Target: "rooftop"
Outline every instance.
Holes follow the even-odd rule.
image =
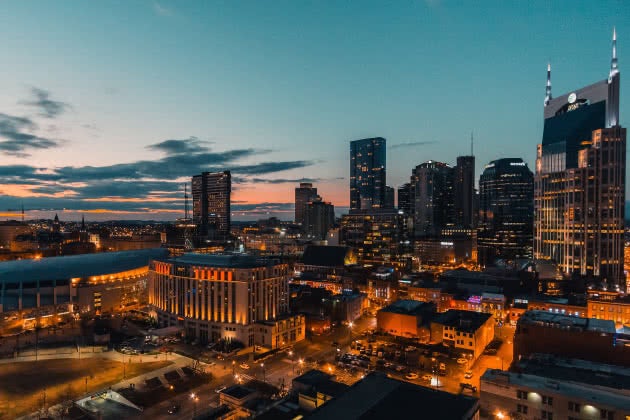
[[[342,267],[345,265],[347,256],[350,251],[350,248],[343,246],[330,246],[308,245],[304,251],[303,260],[304,265],[331,267]]]
[[[221,391],[221,393],[225,394],[231,397],[239,400],[244,398],[254,393],[255,390],[238,385],[233,385]]]
[[[382,312],[387,312],[408,315],[420,315],[427,311],[429,311],[433,309],[435,305],[430,302],[425,302],[414,300],[399,300],[379,310]]]
[[[480,386],[482,390],[491,384],[503,387],[507,384],[516,387],[534,390],[546,390],[549,392],[566,396],[574,400],[578,400],[591,402],[595,406],[604,406],[608,408],[613,408],[626,411],[630,411],[630,391],[610,388],[596,387],[583,383],[560,380],[560,381],[545,375],[536,375],[503,371],[496,369],[487,369],[481,378],[481,382]]]
[[[608,320],[603,320],[591,318],[585,318],[537,310],[529,310],[522,314],[518,322],[519,325],[536,325],[541,326],[564,327],[578,329],[581,331],[590,331],[615,334],[615,322]]]
[[[263,260],[258,259],[252,255],[242,254],[213,254],[191,253],[185,253],[184,255],[177,257],[172,257],[165,260],[166,262],[199,266],[229,268],[250,268],[265,267],[269,264]]]
[[[577,359],[572,359],[559,357],[547,354],[534,354],[522,359],[516,364],[516,368],[519,372],[535,375],[548,377],[553,379],[587,384],[630,391],[630,368],[625,368],[620,366],[588,361]]]
[[[410,404],[417,408],[422,410],[422,418],[449,419],[469,419],[477,412],[479,404],[477,399],[470,396],[456,395],[389,378],[385,375],[380,373],[371,373],[362,380],[351,386],[345,393],[320,407],[305,418],[314,419],[361,419],[365,420],[390,418],[394,419],[410,417]]]
[[[454,327],[461,331],[473,332],[479,329],[492,315],[488,313],[484,313],[472,311],[451,309],[447,311],[436,315],[432,322],[447,326]]]
[[[0,262],[0,283],[10,280],[20,279],[24,281],[32,281],[58,279],[81,278],[122,272],[139,268],[148,265],[151,260],[168,256],[168,250],[160,248],[138,250],[77,255],[23,260]]]

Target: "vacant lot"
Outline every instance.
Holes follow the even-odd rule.
[[[54,405],[62,401],[75,398],[85,393],[87,380],[87,388],[89,392],[107,388],[123,379],[123,366],[121,362],[97,358],[80,359],[70,359],[47,360],[34,362],[21,362],[13,364],[4,364],[0,366],[0,419],[11,419],[20,415],[36,411],[44,406],[44,398],[46,406]],[[126,377],[128,378],[158,369],[172,363],[165,361],[143,363],[126,363]]]

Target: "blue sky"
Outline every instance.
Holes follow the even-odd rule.
[[[235,220],[275,215],[291,219],[294,184],[303,178],[315,180],[323,197],[341,208],[348,205],[349,140],[382,135],[389,144],[421,143],[388,150],[388,184],[397,186],[407,181],[412,167],[431,158],[453,164],[457,155],[468,153],[470,132],[474,131],[478,173],[488,161],[503,157],[523,157],[533,168],[536,146],[542,135],[542,111],[547,61],[552,63],[553,92],[557,95],[608,77],[612,26],[617,26],[619,65],[622,73],[621,125],[630,119],[624,79],[626,48],[630,43],[630,1],[500,1],[466,2],[445,0],[384,2],[282,1],[135,1],[39,1],[5,2],[0,17],[0,142],[8,141],[0,158],[0,216],[6,218],[23,203],[32,218],[66,208],[64,219],[77,220],[83,212],[90,218],[173,218],[181,215],[181,183],[200,170],[233,169]]]

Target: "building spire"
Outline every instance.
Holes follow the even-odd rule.
[[[546,93],[544,102],[544,106],[547,106],[552,98],[551,87],[551,66],[548,62],[547,71],[547,72]]]
[[[616,45],[616,29],[614,26],[613,31],[612,46],[612,50],[611,67],[609,77],[609,83],[615,75],[619,73],[618,66],[617,58]]]
[[[471,131],[471,135],[470,142],[471,151],[470,155],[473,156],[474,156],[474,144],[473,131]]]

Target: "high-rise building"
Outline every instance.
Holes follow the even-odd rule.
[[[304,229],[307,235],[312,238],[318,240],[325,240],[330,229],[334,224],[334,207],[330,202],[325,202],[318,196],[306,205],[304,213]]]
[[[398,188],[398,197],[397,206],[398,210],[402,211],[405,215],[409,216],[413,214],[413,194],[412,187],[411,183],[406,183]]]
[[[312,183],[300,183],[299,187],[295,188],[295,223],[302,225],[304,225],[304,214],[306,205],[317,197],[317,188],[313,187]]]
[[[457,227],[472,229],[470,228],[474,228],[475,219],[474,215],[475,173],[475,157],[471,155],[469,156],[461,156],[457,157],[457,165],[453,168],[454,172],[454,193],[453,197],[454,223]]]
[[[287,265],[266,261],[244,254],[211,255],[187,253],[182,256],[156,259],[150,263],[148,279],[149,302],[157,313],[157,320],[160,326],[178,326],[183,328],[186,337],[204,343],[222,340],[238,340],[246,346],[260,345],[273,348],[280,348],[304,339],[305,327],[303,315],[289,316],[289,301],[288,288],[289,274]]]
[[[215,173],[207,172],[193,176],[192,181],[193,211],[193,221],[197,226],[199,235],[213,239],[224,239],[229,235],[231,219],[230,205],[231,189],[231,175],[230,171],[224,171]]]
[[[495,259],[513,260],[520,258],[532,259],[533,242],[534,192],[533,174],[524,161],[519,158],[505,158],[490,162],[485,168],[479,180],[479,196],[480,202],[478,232],[478,247],[479,263],[484,266],[493,263]]]
[[[453,169],[448,165],[444,163],[430,160],[417,166],[413,171],[411,181],[414,199],[414,232],[416,237],[436,237],[441,235],[443,229],[454,226],[453,207]]]
[[[624,286],[625,278],[623,267],[626,148],[626,129],[619,126],[619,93],[620,75],[617,67],[616,46],[616,34],[613,34],[613,50],[609,78],[555,98],[551,94],[550,66],[548,66],[546,94],[544,104],[544,129],[542,143],[538,145],[536,162],[535,195],[534,258],[555,260],[564,273],[573,275],[592,276],[611,285]]]
[[[342,217],[340,231],[340,243],[353,248],[356,252],[358,260],[362,263],[368,263],[379,264],[396,262],[401,254],[401,243],[405,238],[403,215],[394,209],[377,209],[373,210],[358,210],[352,211]]]
[[[384,208],[385,202],[386,172],[386,139],[379,137],[352,141],[350,143],[350,210],[366,210]]]
[[[382,207],[386,208],[391,209],[395,207],[395,190],[393,187],[387,186],[385,188],[385,197],[384,206]]]

